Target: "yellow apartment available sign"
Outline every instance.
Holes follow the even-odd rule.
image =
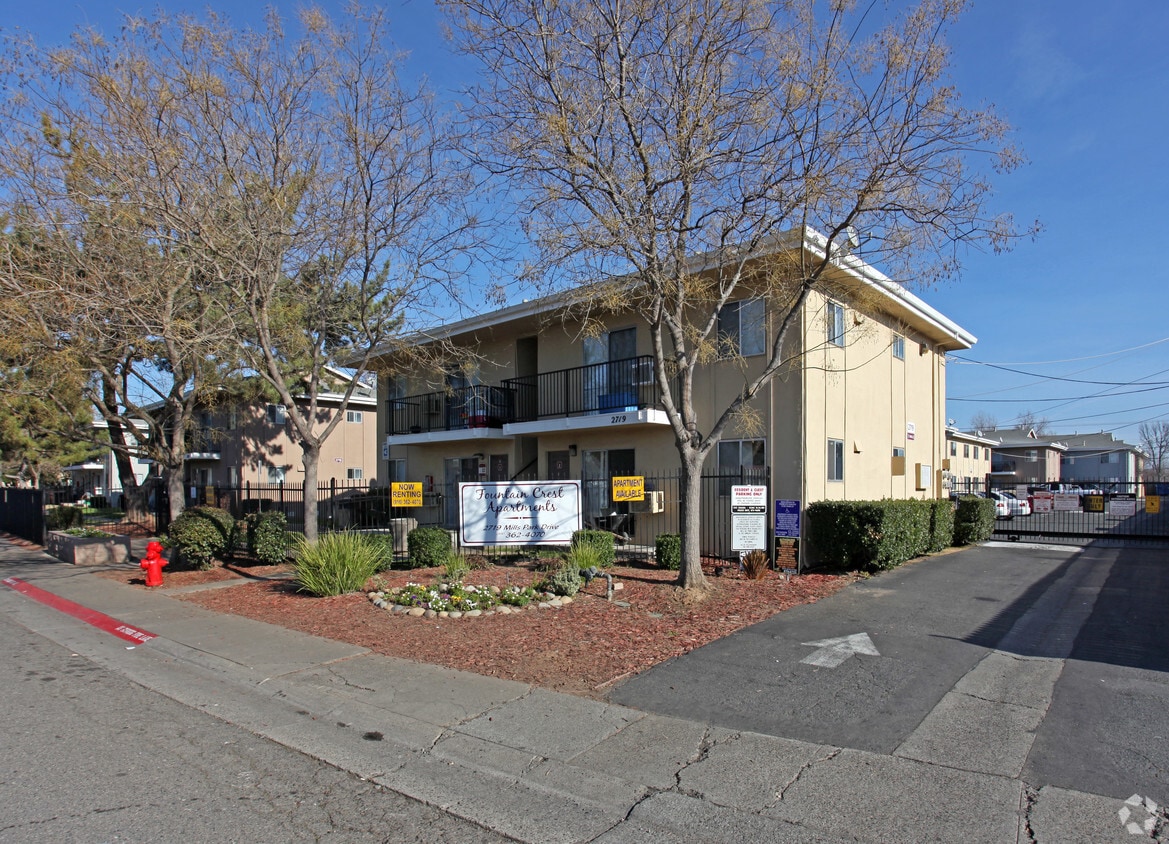
[[[613,502],[634,501],[643,501],[645,497],[644,476],[631,476],[627,477],[612,477],[612,498]]]
[[[392,482],[391,487],[391,507],[419,507],[423,506],[422,482]]]

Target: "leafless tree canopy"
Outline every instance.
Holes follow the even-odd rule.
[[[1164,481],[1169,480],[1169,421],[1159,420],[1159,421],[1142,423],[1139,428],[1141,447],[1146,456],[1145,473],[1145,480]]]
[[[338,24],[316,8],[302,12],[292,35],[274,11],[260,30],[236,30],[220,16],[128,18],[116,39],[81,31],[68,48],[48,55],[27,44],[15,46],[9,76],[19,83],[8,103],[10,163],[3,176],[33,231],[52,231],[61,260],[50,264],[56,283],[110,339],[123,360],[134,355],[172,371],[176,396],[187,396],[230,370],[256,374],[288,408],[290,425],[304,453],[307,535],[315,535],[317,460],[375,350],[383,350],[401,331],[405,314],[441,287],[449,294],[474,225],[460,205],[468,187],[456,153],[458,137],[424,89],[403,84],[383,15],[353,7]],[[340,410],[325,427],[318,426],[320,394],[339,388],[327,370],[340,364],[354,371]],[[131,416],[142,412],[121,392],[116,398]],[[162,344],[143,351],[142,342]]]
[[[883,24],[870,4],[705,0],[447,0],[459,45],[482,61],[481,85],[475,90],[483,160],[525,196],[529,235],[539,250],[534,272],[561,282],[593,281],[613,270],[634,281],[617,293],[590,288],[589,303],[596,308],[635,302],[651,325],[659,379],[685,471],[695,476],[729,420],[783,367],[783,338],[809,291],[821,284],[835,251],[855,231],[868,238],[864,259],[880,262],[899,279],[927,282],[956,271],[962,244],[1007,245],[1017,234],[1010,218],[989,213],[987,171],[1013,169],[1020,157],[1005,141],[1007,126],[990,111],[967,109],[946,77],[948,54],[942,36],[964,5],[956,0],[927,0]],[[780,311],[767,368],[707,431],[700,431],[689,394],[693,370],[715,344],[719,312],[729,301],[765,294]],[[690,494],[683,517],[683,585],[700,585],[695,494]],[[748,273],[751,257],[794,244],[797,260],[763,275]],[[803,233],[811,229],[828,238],[819,258],[802,250]],[[682,386],[673,393],[665,376],[667,362]]]

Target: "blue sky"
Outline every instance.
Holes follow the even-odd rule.
[[[1169,300],[1161,254],[1169,237],[1161,228],[1169,218],[1169,177],[1165,176],[1169,115],[1169,4],[1158,0],[1115,0],[1107,5],[1087,0],[974,0],[951,35],[953,78],[969,104],[992,103],[1012,124],[1029,164],[996,182],[996,208],[1013,212],[1021,223],[1038,218],[1045,230],[1035,242],[1023,242],[1007,255],[970,254],[961,279],[919,294],[980,339],[974,348],[955,357],[948,366],[948,417],[964,429],[980,410],[1006,426],[1028,411],[1048,419],[1055,433],[1108,431],[1135,444],[1141,421],[1169,420]],[[0,28],[25,27],[47,43],[63,41],[74,26],[86,22],[103,29],[116,25],[119,11],[150,12],[157,4],[172,10],[215,7],[240,25],[257,22],[261,4],[161,2],[16,3],[0,0]],[[439,33],[437,16],[429,0],[385,3],[398,46],[410,50],[412,69],[428,74],[438,88],[454,85],[469,66],[451,57]],[[273,4],[286,14],[295,6],[281,2]]]

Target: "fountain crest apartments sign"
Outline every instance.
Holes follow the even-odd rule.
[[[503,545],[567,545],[571,543],[573,533],[581,528],[581,486],[579,481],[546,481],[530,483],[505,482],[491,483],[460,483],[460,544],[470,546]]]

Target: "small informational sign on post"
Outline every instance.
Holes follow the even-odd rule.
[[[423,491],[421,482],[391,482],[391,507],[423,507]]]
[[[736,485],[731,488],[732,539],[732,551],[767,550],[767,518],[768,512],[767,487],[762,485]]]
[[[626,476],[624,477],[613,477],[611,482],[612,502],[644,501],[645,496],[645,485],[643,476]]]
[[[460,544],[471,546],[500,545],[571,545],[573,533],[580,529],[582,518],[580,481],[464,483],[459,485],[460,505]]]
[[[800,500],[793,500],[782,499],[775,502],[775,538],[800,538]]]

